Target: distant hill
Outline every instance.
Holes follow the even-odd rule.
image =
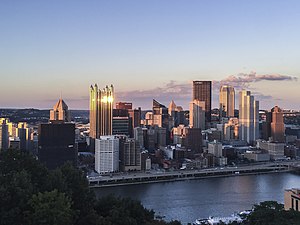
[[[22,109],[11,109],[3,108],[1,109],[0,110],[0,117],[10,118],[9,119],[10,121],[15,123],[22,122],[26,122],[30,124],[46,123],[49,119],[50,110],[41,110],[32,108]],[[87,110],[70,110],[71,114],[72,121],[86,123],[88,123],[89,117],[89,111]]]

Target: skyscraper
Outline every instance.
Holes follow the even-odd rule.
[[[112,135],[112,124],[113,112],[114,90],[113,85],[109,86],[107,86],[103,89],[102,90],[98,89],[98,87],[96,83],[95,85],[90,87],[90,137],[95,139],[105,135]]]
[[[223,112],[225,114],[224,116],[227,117],[234,117],[235,101],[235,92],[234,87],[225,85],[220,87],[219,103],[220,105],[220,115],[222,115],[223,117]]]
[[[69,122],[71,121],[70,114],[67,104],[64,102],[62,98],[61,97],[55,105],[54,105],[52,110],[50,110],[50,122],[59,122],[57,121]]]
[[[204,101],[194,100],[191,102],[190,103],[190,108],[189,119],[190,127],[193,128],[201,128],[203,131],[205,128],[205,103]]]
[[[250,144],[251,144],[256,140],[259,138],[259,102],[254,100],[254,96],[252,96],[250,91],[243,90],[239,92],[239,134],[240,140],[242,140],[246,141]]]
[[[204,101],[205,103],[205,114],[206,122],[211,122],[211,106],[212,100],[211,102],[212,88],[212,82],[210,81],[193,81],[193,99],[191,100],[195,100]]]
[[[50,112],[50,122],[46,124],[39,124],[38,131],[38,159],[43,163],[50,169],[54,169],[62,165],[69,160],[75,167],[77,164],[77,144],[75,141],[75,124],[69,122],[70,116],[67,106],[61,98],[58,102]],[[23,127],[26,125],[21,123],[18,127],[18,131],[24,136],[24,131]],[[19,136],[21,141],[23,137]]]
[[[283,113],[281,109],[277,106],[275,106],[275,107],[271,109],[272,116],[271,129],[271,136],[273,140],[273,141],[278,142],[283,142],[285,141],[284,134],[284,126]]]

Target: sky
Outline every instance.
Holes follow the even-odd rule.
[[[251,91],[260,102],[260,109],[271,109],[275,104],[285,109],[300,110],[300,0],[253,0],[249,1],[231,0],[112,0],[106,0],[57,0],[45,1],[1,0],[0,8],[0,108],[51,108],[61,95],[71,109],[89,109],[89,86],[96,83],[99,87],[114,84],[116,101],[128,101],[133,102],[134,107],[151,108],[153,97],[167,106],[173,98],[175,103],[187,109],[192,96],[192,80],[213,80],[213,107],[218,106],[218,94],[220,85],[229,84],[235,87],[238,102],[238,91],[244,88]]]

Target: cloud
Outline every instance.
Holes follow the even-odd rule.
[[[230,85],[234,87],[236,89],[250,88],[251,84],[254,83],[262,81],[297,81],[297,77],[289,76],[290,75],[272,74],[257,74],[257,73],[253,71],[248,74],[244,73],[240,73],[236,75],[231,75],[224,79],[219,81],[213,81],[214,87],[214,89],[219,89],[221,85]]]
[[[146,105],[151,108],[152,100],[153,99],[155,99],[159,101],[167,106],[172,99],[173,99],[179,103],[189,101],[190,98],[191,100],[191,89],[192,85],[191,82],[185,83],[180,83],[173,80],[169,81],[169,82],[158,87],[153,88],[146,90],[136,90],[130,91],[116,92],[115,97],[116,95],[116,101],[129,101],[133,102],[138,106],[139,104],[144,106],[145,105]]]

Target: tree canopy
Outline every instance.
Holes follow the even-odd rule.
[[[23,224],[34,225],[134,225],[181,225],[178,221],[167,222],[155,219],[154,212],[143,207],[139,201],[111,196],[107,196],[97,200],[94,194],[89,188],[87,180],[82,171],[75,168],[71,164],[67,164],[51,172],[31,155],[25,152],[10,150],[0,154],[0,224],[7,225]]]

